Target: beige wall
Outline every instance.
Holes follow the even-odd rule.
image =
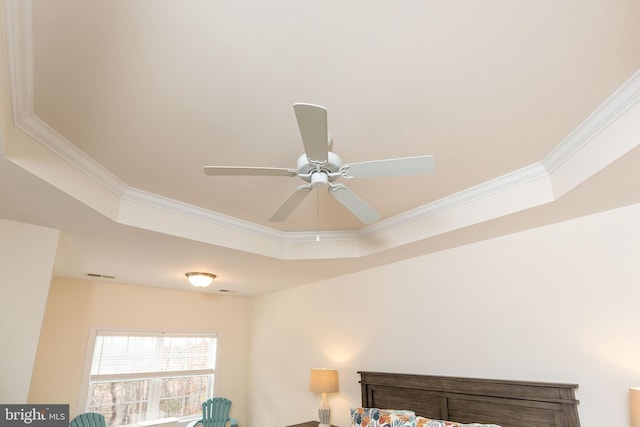
[[[29,402],[77,402],[89,328],[99,326],[154,329],[193,328],[218,329],[223,335],[218,392],[234,399],[234,413],[246,427],[278,427],[315,418],[320,397],[307,391],[309,368],[327,366],[340,369],[340,393],[330,396],[335,425],[348,426],[348,409],[361,403],[357,370],[373,370],[578,383],[579,412],[583,425],[628,425],[628,387],[640,385],[640,311],[636,310],[640,295],[640,204],[629,207],[440,252],[346,276],[260,297],[253,300],[96,282],[55,279],[51,285],[29,397]],[[23,330],[20,321],[2,325],[3,331]]]
[[[41,327],[59,234],[56,230],[0,219],[0,311],[0,342],[2,346],[0,353],[0,402],[7,404],[26,404]]]
[[[583,426],[629,426],[628,387],[640,385],[640,204],[630,207],[473,244],[254,299],[252,323],[252,346],[249,426],[279,427],[316,418],[321,396],[307,391],[309,368],[325,366],[339,369],[340,393],[329,395],[334,425],[349,426],[349,407],[361,405],[357,371],[364,370],[578,383],[579,412]]]
[[[112,283],[65,279],[56,278],[52,282],[46,309],[29,396],[29,403],[69,403],[71,415],[83,410],[77,407],[80,392],[87,345],[91,328],[118,328],[147,330],[180,331],[214,330],[221,334],[216,381],[216,394],[225,396],[233,400],[232,415],[242,422],[245,417],[247,386],[247,369],[249,350],[250,300],[244,298],[207,294],[196,292],[157,289]]]

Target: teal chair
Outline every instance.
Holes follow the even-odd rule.
[[[229,427],[237,427],[237,419],[229,417],[229,414],[232,402],[228,399],[223,397],[217,397],[206,400],[202,404],[202,411],[203,415],[201,419],[192,422],[187,425],[187,427],[193,427],[200,422],[205,427],[227,427],[227,423],[229,423]]]
[[[70,427],[106,427],[105,418],[103,414],[99,413],[82,413],[73,418],[70,423]]]

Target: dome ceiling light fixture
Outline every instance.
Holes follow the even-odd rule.
[[[196,287],[203,288],[209,286],[216,277],[216,275],[214,274],[202,272],[189,272],[185,274],[191,285]]]

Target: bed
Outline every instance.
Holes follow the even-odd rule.
[[[362,396],[362,406],[366,408],[389,408],[414,411],[417,416],[443,420],[452,420],[465,423],[486,423],[497,424],[503,427],[579,427],[580,425],[575,395],[576,384],[549,383],[538,382],[451,377],[359,371]]]

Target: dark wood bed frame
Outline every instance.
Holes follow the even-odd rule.
[[[579,401],[575,399],[574,391],[578,386],[574,384],[568,384],[499,380],[389,373],[373,372],[359,372],[361,379],[362,407],[411,410],[420,416],[434,419],[449,420],[467,423],[473,422],[498,424],[503,427],[580,427],[577,407]]]

